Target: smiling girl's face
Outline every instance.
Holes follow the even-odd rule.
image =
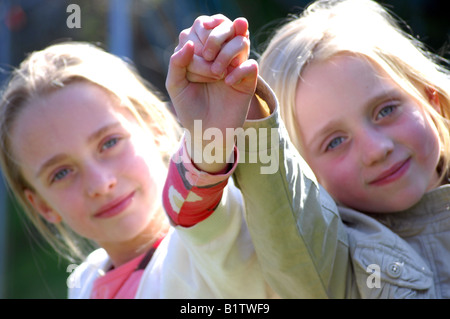
[[[161,180],[165,175],[166,170],[151,134],[137,123],[127,108],[119,106],[119,101],[105,90],[87,82],[75,82],[63,88],[28,103],[14,123],[12,137],[13,152],[20,163],[23,175],[34,190],[25,190],[27,198],[33,206],[44,218],[53,223],[64,222],[80,235],[94,240],[102,246],[109,244],[124,243],[134,239],[147,229],[155,210],[159,208],[159,201]]]
[[[336,55],[325,62],[314,62],[306,67],[299,82],[296,97],[296,113],[303,145],[303,155],[315,173],[319,181],[332,196],[341,204],[364,212],[392,212],[407,209],[416,203],[429,190],[437,186],[438,180],[437,166],[439,161],[440,151],[439,135],[432,120],[415,99],[408,95],[382,70],[366,59],[350,55]]]

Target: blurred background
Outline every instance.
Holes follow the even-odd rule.
[[[86,41],[96,43],[113,53],[133,61],[142,76],[155,85],[162,93],[166,94],[164,83],[169,59],[177,43],[180,31],[190,26],[196,17],[203,14],[209,15],[221,13],[232,19],[242,16],[248,18],[253,51],[257,52],[278,23],[290,13],[297,13],[311,1],[297,0],[77,0],[0,0],[0,84],[4,83],[10,70],[15,67],[32,51],[42,49],[50,44],[66,40]],[[28,226],[16,204],[9,196],[4,183],[0,180],[0,298],[65,298],[67,289],[66,281],[70,271],[69,262],[55,255],[49,246]],[[411,33],[422,40],[432,51],[449,59],[450,21],[444,0],[379,0],[409,25]]]

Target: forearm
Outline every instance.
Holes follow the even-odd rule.
[[[186,136],[186,149],[190,158],[197,169],[212,174],[222,174],[230,170],[230,168],[235,161],[234,159],[235,153],[235,135],[236,130],[230,129],[225,132],[216,130],[212,135],[214,139],[209,139],[209,135],[205,136],[206,131],[203,133],[202,122],[198,120],[196,126],[194,124],[194,129],[188,132]],[[254,120],[262,119],[270,115],[270,111],[266,102],[255,94],[251,100],[249,110],[247,115],[247,119]]]
[[[246,207],[247,220],[257,254],[267,280],[282,298],[323,298],[344,296],[345,288],[344,282],[348,266],[348,256],[345,231],[338,215],[336,206],[329,196],[321,189],[309,168],[287,138],[287,134],[276,112],[262,121],[250,121],[246,127],[255,129],[258,133],[258,143],[245,144],[245,150],[240,149],[241,161],[235,173],[237,184],[243,194]],[[275,169],[268,169],[268,164],[261,161],[262,156],[270,157],[277,164]],[[262,97],[266,100],[271,98],[270,92],[261,92]],[[271,133],[266,138],[266,143],[261,143],[264,132]],[[254,163],[249,161],[255,157],[259,159]],[[276,101],[271,101],[272,111]],[[264,167],[269,174],[262,174]]]
[[[194,265],[192,271],[199,274],[185,281],[188,286],[192,284],[192,295],[198,294],[198,287],[205,284],[215,297],[221,298],[240,297],[266,298],[273,297],[273,292],[267,285],[256,257],[252,243],[244,218],[242,197],[240,192],[229,178],[238,163],[237,149],[236,151],[235,164],[227,174],[217,175],[211,174],[197,170],[186,156],[181,159],[182,149],[172,157],[163,198],[166,210],[175,225],[176,234],[173,240],[180,240],[183,244],[169,247],[169,254],[173,260],[183,259],[176,265],[181,271],[190,265]],[[168,277],[176,282],[179,272]],[[171,297],[178,293],[170,292]],[[170,269],[175,266],[170,264]],[[180,285],[188,289],[186,285]]]

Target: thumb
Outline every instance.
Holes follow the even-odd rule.
[[[189,84],[189,82],[187,79],[187,68],[193,59],[194,53],[194,43],[191,41],[187,41],[181,49],[177,51],[171,56],[168,69],[168,73],[166,79],[166,88],[170,96],[175,96]]]

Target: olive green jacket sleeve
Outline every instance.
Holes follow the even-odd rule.
[[[287,132],[279,117],[277,101],[273,93],[263,80],[259,78],[256,94],[267,102],[272,114],[265,119],[254,121],[247,121],[244,130],[245,139],[237,139],[240,156],[239,164],[235,173],[236,182],[244,197],[247,221],[257,255],[267,281],[276,292],[283,298],[343,298],[356,291],[352,281],[347,234],[340,219],[336,205],[332,199],[317,182],[312,172],[289,140]]]

